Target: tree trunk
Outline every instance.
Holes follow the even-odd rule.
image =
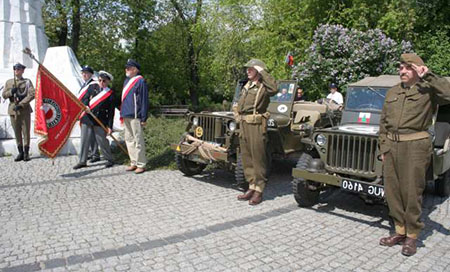
[[[80,0],[72,0],[72,10],[73,14],[72,19],[73,24],[72,25],[72,33],[71,40],[72,46],[71,46],[75,54],[77,54],[79,43],[81,28],[81,23],[80,4]]]
[[[57,0],[56,2],[56,6],[59,16],[58,20],[59,22],[60,27],[57,31],[58,43],[59,46],[63,46],[67,44],[68,23],[67,22],[67,14],[66,9],[64,5],[61,0]]]
[[[197,91],[199,87],[199,83],[198,66],[197,57],[195,53],[192,37],[191,33],[188,32],[187,38],[188,48],[188,62],[190,73],[190,78],[191,82],[189,85],[189,90],[191,102],[194,109],[198,109],[199,103],[198,95]]]

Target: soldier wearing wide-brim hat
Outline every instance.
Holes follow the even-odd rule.
[[[23,74],[26,68],[22,63],[18,63],[13,66],[14,72],[14,78],[7,81],[4,88],[2,95],[4,99],[9,99],[10,103],[8,109],[8,113],[11,119],[11,123],[14,131],[19,154],[15,159],[15,161],[20,161],[22,160],[27,161],[31,158],[29,157],[30,141],[30,116],[32,109],[29,103],[35,98],[35,90],[30,79],[23,78]]]
[[[267,120],[269,115],[267,109],[270,102],[270,97],[277,93],[276,83],[273,77],[268,73],[265,63],[257,59],[252,59],[244,65],[249,80],[242,89],[238,103],[235,109],[237,113],[237,118],[240,122],[240,144],[241,158],[245,177],[249,185],[249,189],[243,194],[238,196],[238,200],[248,200],[250,205],[256,205],[261,203],[266,182],[267,182],[267,161],[266,154],[267,132]]]
[[[403,243],[402,254],[409,256],[416,254],[416,245],[418,236],[424,225],[420,220],[423,190],[426,186],[426,172],[430,164],[433,149],[431,137],[428,131],[432,124],[432,117],[438,105],[450,103],[450,84],[447,80],[432,73],[417,54],[401,54],[399,72],[401,83],[393,87],[387,92],[380,122],[380,132],[379,141],[384,167],[384,182],[386,199],[389,207],[390,215],[393,219],[395,227],[395,234],[381,239],[380,244],[386,246],[392,246]]]

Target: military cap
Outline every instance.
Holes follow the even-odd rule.
[[[94,71],[90,66],[86,65],[82,67],[81,72],[88,72],[92,74],[94,74]]]
[[[336,84],[335,83],[331,83],[329,86],[330,90],[332,88],[336,88],[337,89],[338,88]]]
[[[405,53],[401,55],[400,60],[401,63],[404,63],[409,65],[414,64],[419,66],[423,66],[425,65],[423,61],[417,54],[413,53]]]
[[[16,63],[13,67],[14,70],[20,69],[24,69],[27,67],[25,66],[24,65],[20,63]]]
[[[109,73],[105,71],[101,70],[100,72],[99,70],[99,77],[102,78],[107,79],[111,81],[113,80],[113,76]]]
[[[128,59],[126,64],[125,67],[136,67],[139,71],[141,68],[140,64],[136,61],[132,59]]]
[[[251,60],[247,62],[244,66],[245,67],[250,68],[248,67],[253,67],[258,66],[264,69],[265,70],[267,70],[267,68],[264,62],[258,59],[251,59]]]

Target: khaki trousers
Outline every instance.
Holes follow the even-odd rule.
[[[10,115],[10,118],[11,122],[14,132],[17,146],[29,146],[30,144],[30,113],[25,113],[19,112],[19,114],[14,115]]]
[[[266,150],[266,134],[262,124],[250,124],[244,121],[240,122],[240,144],[241,156],[245,178],[249,184],[249,189],[254,191],[263,192],[267,181],[266,169],[267,165]]]
[[[405,234],[409,237],[416,239],[424,225],[420,220],[422,208],[422,199],[423,192],[426,186],[426,172],[430,164],[432,151],[432,146],[430,138],[412,141],[394,142],[389,139],[390,149],[384,156],[384,182],[386,198],[390,212],[390,216],[394,219],[395,229],[398,234]]]
[[[130,159],[130,165],[139,167],[140,168],[145,168],[147,162],[143,129],[140,123],[140,119],[128,118],[123,118],[125,127],[125,139]]]

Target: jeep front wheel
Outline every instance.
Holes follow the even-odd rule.
[[[318,189],[314,190],[309,187],[314,184],[313,182],[306,180],[302,178],[294,178],[292,182],[293,190],[294,197],[299,206],[304,207],[311,207],[319,202],[319,198],[320,192]],[[312,156],[308,154],[303,153],[300,157],[295,168],[299,169],[304,170],[308,168],[312,160]]]
[[[176,164],[179,170],[187,176],[192,176],[198,174],[200,174],[206,166],[206,164],[199,163],[192,161],[188,160],[181,155],[182,154],[177,153],[175,156]]]
[[[241,156],[238,154],[237,153],[237,157],[235,169],[234,168],[235,183],[234,185],[240,190],[247,191],[249,187],[249,185],[245,178],[244,173]]]
[[[447,170],[443,175],[443,176],[436,180],[435,183],[435,191],[436,195],[443,197],[445,197],[450,196],[450,170]]]

